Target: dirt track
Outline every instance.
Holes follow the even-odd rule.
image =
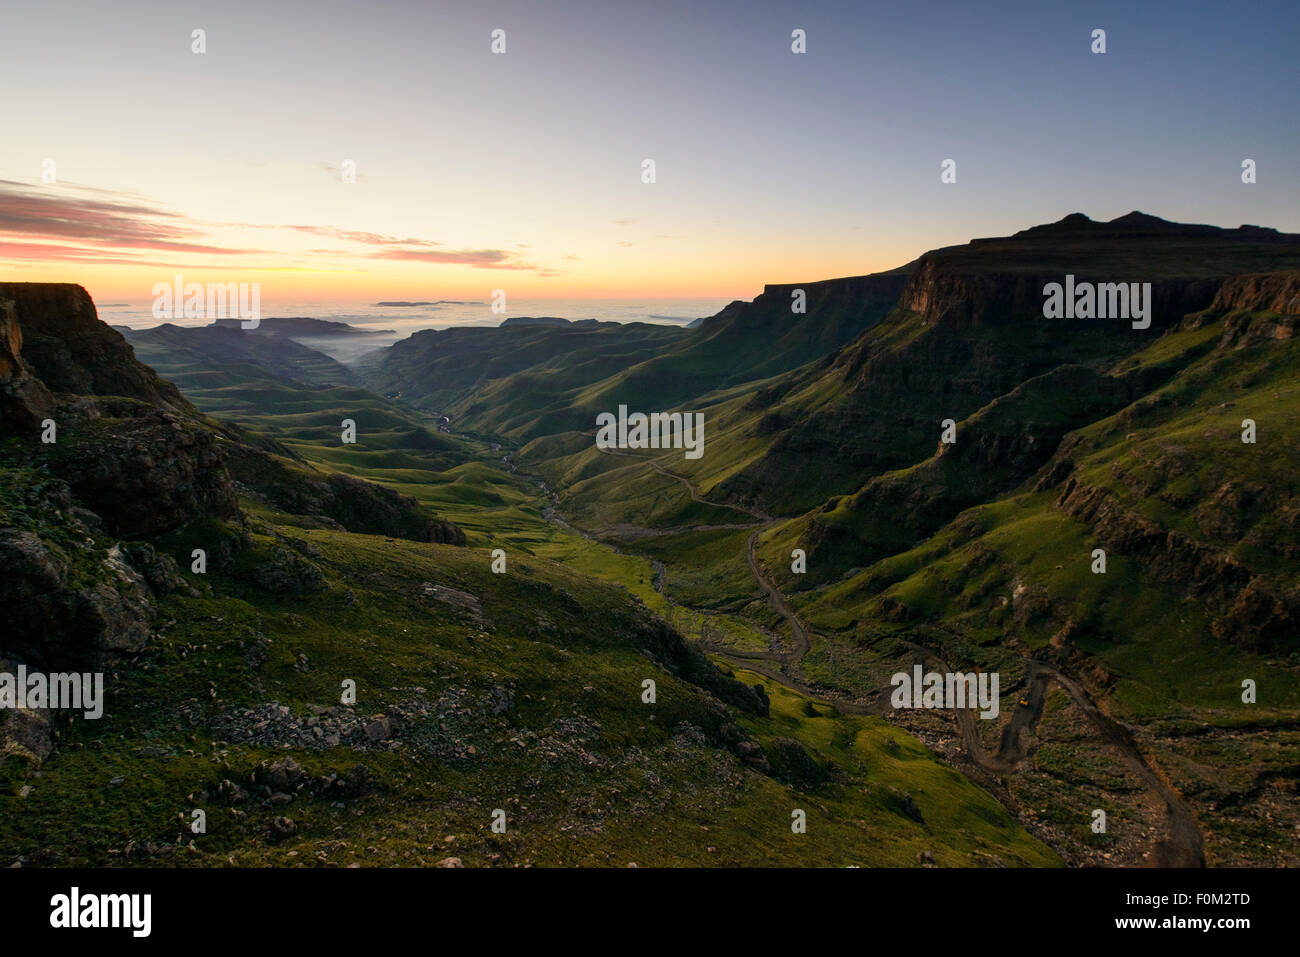
[[[1205,867],[1202,835],[1191,808],[1145,758],[1129,730],[1101,711],[1077,681],[1034,659],[1026,659],[1028,707],[1017,707],[1004,727],[996,753],[989,753],[981,743],[972,709],[954,709],[954,717],[970,760],[985,773],[981,782],[1014,811],[1014,803],[997,777],[1017,771],[1031,752],[1030,743],[1042,715],[1048,685],[1054,681],[1088,719],[1101,739],[1121,755],[1127,765],[1165,805],[1166,833],[1150,850],[1149,865],[1159,867]],[[725,503],[714,503],[702,497],[688,478],[666,470],[657,462],[622,453],[609,453],[646,462],[662,475],[680,482],[696,502],[741,513],[761,522],[747,540],[747,560],[754,577],[774,609],[786,621],[795,643],[789,651],[741,652],[712,646],[709,650],[730,661],[779,682],[803,694],[831,700],[840,711],[855,714],[887,715],[890,688],[882,689],[872,701],[850,700],[810,685],[799,665],[812,646],[809,631],[763,568],[756,552],[758,538],[776,519],[759,511]],[[913,642],[903,642],[921,658],[933,660],[944,673],[952,670],[936,652]]]

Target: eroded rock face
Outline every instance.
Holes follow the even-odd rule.
[[[31,371],[54,394],[127,396],[155,405],[190,408],[177,389],[135,358],[134,352],[122,335],[99,319],[93,301],[84,288],[73,284],[37,283],[0,283],[0,313],[7,311],[22,330],[21,356]]]
[[[1067,264],[1033,273],[971,273],[944,261],[941,254],[927,254],[901,296],[900,305],[922,316],[928,324],[944,323],[950,330],[1041,319],[1044,299],[1043,289],[1047,283],[1062,281],[1071,267]],[[1153,328],[1162,329],[1174,324],[1187,314],[1208,307],[1219,287],[1218,279],[1179,278],[1151,283]],[[1124,270],[1104,271],[1098,281],[1141,282],[1147,275],[1139,262]]]
[[[319,567],[286,548],[277,547],[273,549],[268,559],[254,567],[253,578],[260,586],[274,593],[285,594],[300,594],[318,591],[325,587],[325,576]]]
[[[1288,649],[1294,641],[1295,622],[1300,621],[1300,590],[1280,588],[1255,573],[1231,555],[1174,531],[1167,531],[1154,522],[1127,509],[1109,490],[1081,484],[1072,478],[1067,481],[1055,505],[1066,514],[1092,528],[1099,542],[1108,548],[1140,561],[1147,575],[1188,597],[1205,603],[1214,615],[1209,628],[1213,635],[1253,651]]]
[[[24,436],[40,451],[37,461],[68,482],[77,499],[100,516],[107,531],[124,538],[144,537],[171,531],[199,517],[237,518],[239,514],[234,489],[226,472],[215,437],[176,388],[135,359],[133,351],[121,335],[98,319],[93,302],[82,287],[68,284],[0,283],[0,432]],[[36,445],[36,430],[47,417],[57,426],[55,443]]]
[[[22,329],[17,319],[14,301],[0,299],[0,422],[8,422],[12,429],[33,432],[54,409],[54,399],[47,388],[33,374],[21,355],[23,342]]]
[[[7,572],[0,579],[0,644],[4,650],[32,666],[52,670],[99,668],[117,656],[142,651],[150,639],[156,611],[151,594],[143,579],[114,552],[76,556],[30,532],[5,527],[0,530],[0,566]]]
[[[0,767],[12,760],[24,762],[32,766],[39,766],[54,750],[53,729],[48,709],[25,709],[0,710]],[[0,670],[8,669],[9,663],[0,660]]]
[[[1228,278],[1220,288],[1210,308],[1214,311],[1226,311],[1239,309],[1276,313],[1283,316],[1300,316],[1300,271],[1286,270],[1277,272],[1240,275]]]
[[[46,457],[52,469],[69,483],[75,496],[102,517],[108,532],[128,540],[166,533],[200,517],[237,518],[240,510],[214,434],[192,418],[172,410],[123,399],[105,398],[62,402],[59,409],[60,439]]]

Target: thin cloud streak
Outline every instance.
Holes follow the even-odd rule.
[[[115,202],[78,195],[57,194],[46,188],[0,179],[0,238],[33,241],[0,243],[0,258],[16,261],[55,261],[174,266],[178,263],[131,258],[130,252],[158,253],[163,252],[212,256],[295,257],[298,252],[230,247],[203,241],[209,231],[220,228],[271,230],[307,234],[367,248],[367,251],[315,250],[311,252],[357,259],[461,266],[495,270],[534,271],[539,275],[556,275],[555,269],[515,259],[515,253],[501,249],[447,249],[442,241],[304,224],[204,223],[140,202]],[[257,263],[255,268],[275,268],[275,261]],[[104,249],[114,249],[118,255],[105,257]],[[87,187],[75,191],[110,192]]]

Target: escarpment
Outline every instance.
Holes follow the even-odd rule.
[[[11,410],[0,424],[0,432],[20,438],[32,451],[32,462],[67,482],[78,501],[96,513],[111,534],[128,539],[167,533],[201,518],[237,519],[239,512],[236,496],[211,430],[175,387],[138,362],[125,338],[98,319],[93,302],[83,287],[67,284],[0,283],[0,311],[9,327],[6,339],[10,353],[4,388]]]
[[[1300,269],[1300,236],[1250,226],[1233,229],[1173,223],[1135,212],[1104,224],[1078,214],[1007,237],[979,240],[926,253],[908,271],[895,309],[822,362],[795,371],[766,386],[778,398],[764,414],[764,450],[719,487],[730,499],[790,513],[812,508],[829,496],[848,494],[878,475],[914,464],[932,452],[941,420],[962,421],[1025,382],[1065,365],[1082,365],[1099,372],[1144,349],[1187,317],[1210,309],[1228,280],[1223,296],[1266,296],[1270,303],[1294,310],[1288,280],[1278,278],[1232,279],[1264,268]],[[1150,284],[1147,328],[1135,328],[1132,318],[1045,318],[1045,287],[1069,277],[1095,284]],[[1286,336],[1290,327],[1284,319],[1271,334]]]
[[[1300,270],[1283,270],[1275,272],[1242,274],[1230,277],[1220,287],[1209,308],[1213,313],[1221,313],[1233,310],[1247,310],[1276,313],[1283,316],[1293,317],[1300,316]]]

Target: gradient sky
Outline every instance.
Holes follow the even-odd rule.
[[[148,300],[155,281],[258,281],[265,299],[485,299],[498,287],[520,297],[754,297],[766,282],[797,282],[894,268],[930,248],[1012,231],[1078,211],[1106,220],[1135,209],[1182,221],[1300,229],[1300,2],[767,3],[589,2],[276,2],[6,1],[0,33],[0,276],[9,280],[82,282],[98,300]],[[1241,184],[1240,162],[1257,160],[1258,184]],[[790,53],[790,31],[807,30],[807,54]],[[508,53],[492,55],[489,33],[506,29]],[[1107,54],[1089,52],[1094,27],[1107,30]],[[944,158],[957,160],[957,184],[939,183]],[[191,30],[207,30],[207,54],[191,53]],[[641,183],[642,159],[656,160],[658,183]],[[42,185],[41,162],[54,158],[59,182]],[[356,160],[357,183],[339,182],[344,158]]]

